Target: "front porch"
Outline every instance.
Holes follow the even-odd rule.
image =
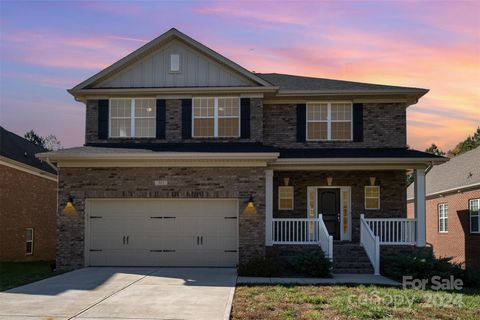
[[[406,168],[395,170],[330,170],[280,171],[266,170],[266,246],[304,246],[319,245],[327,257],[334,261],[348,258],[350,252],[357,252],[355,246],[363,248],[375,274],[379,274],[380,266],[380,246],[425,246],[425,168],[415,168],[414,172],[416,187],[416,215],[414,219],[407,219],[406,202]],[[378,191],[378,207],[374,201],[374,209],[368,208],[366,191],[369,186],[375,186]],[[285,204],[289,204],[280,193],[284,186],[293,189],[292,203],[290,208],[285,208]],[[333,250],[338,246],[351,246],[353,250]],[[345,254],[345,257],[335,257],[335,255]]]

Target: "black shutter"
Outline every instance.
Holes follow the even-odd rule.
[[[159,139],[165,139],[165,135],[166,115],[166,100],[164,99],[157,99],[156,102],[156,138]]]
[[[240,137],[246,139],[250,138],[250,98],[241,98],[241,111],[240,109],[241,115],[241,133]]]
[[[108,139],[109,123],[109,100],[98,100],[98,138],[101,139]]]
[[[192,100],[190,99],[182,99],[182,138],[185,139],[190,139],[192,136]]]
[[[297,107],[297,141],[300,142],[305,142],[306,140],[306,104],[298,104]]]
[[[363,140],[363,104],[359,103],[354,103],[353,106],[353,141],[356,142],[362,142]]]

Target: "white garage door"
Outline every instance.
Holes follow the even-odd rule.
[[[238,206],[237,200],[161,199],[150,200],[144,199],[129,200],[118,199],[114,200],[87,200],[87,230],[86,235],[89,239],[87,245],[88,263],[92,266],[220,266],[229,267],[237,265]]]

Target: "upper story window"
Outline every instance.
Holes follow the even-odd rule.
[[[307,103],[306,110],[307,114],[306,135],[307,141],[316,141],[351,140],[353,139],[352,126],[352,103],[334,102],[330,103],[316,102],[313,103]]]
[[[136,98],[132,99],[128,98],[115,98],[110,100],[110,108],[109,112],[110,116],[110,125],[109,136],[112,138],[147,137],[155,137],[156,131],[156,100],[149,98]]]
[[[438,205],[438,229],[440,233],[444,233],[448,232],[448,204],[446,203],[442,203]]]
[[[193,109],[192,133],[194,138],[223,137],[240,137],[240,99],[237,97],[224,97],[218,98],[202,97],[200,98],[194,98],[192,107]]]
[[[469,201],[470,222],[470,232],[473,233],[480,233],[480,199],[473,199]]]
[[[178,54],[171,54],[170,57],[170,72],[180,72],[180,55]]]

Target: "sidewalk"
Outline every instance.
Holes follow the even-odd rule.
[[[243,277],[239,276],[237,279],[237,284],[363,284],[370,285],[368,284],[390,286],[402,286],[399,282],[387,278],[380,275],[364,274],[333,274],[333,278],[288,278],[266,277]]]

